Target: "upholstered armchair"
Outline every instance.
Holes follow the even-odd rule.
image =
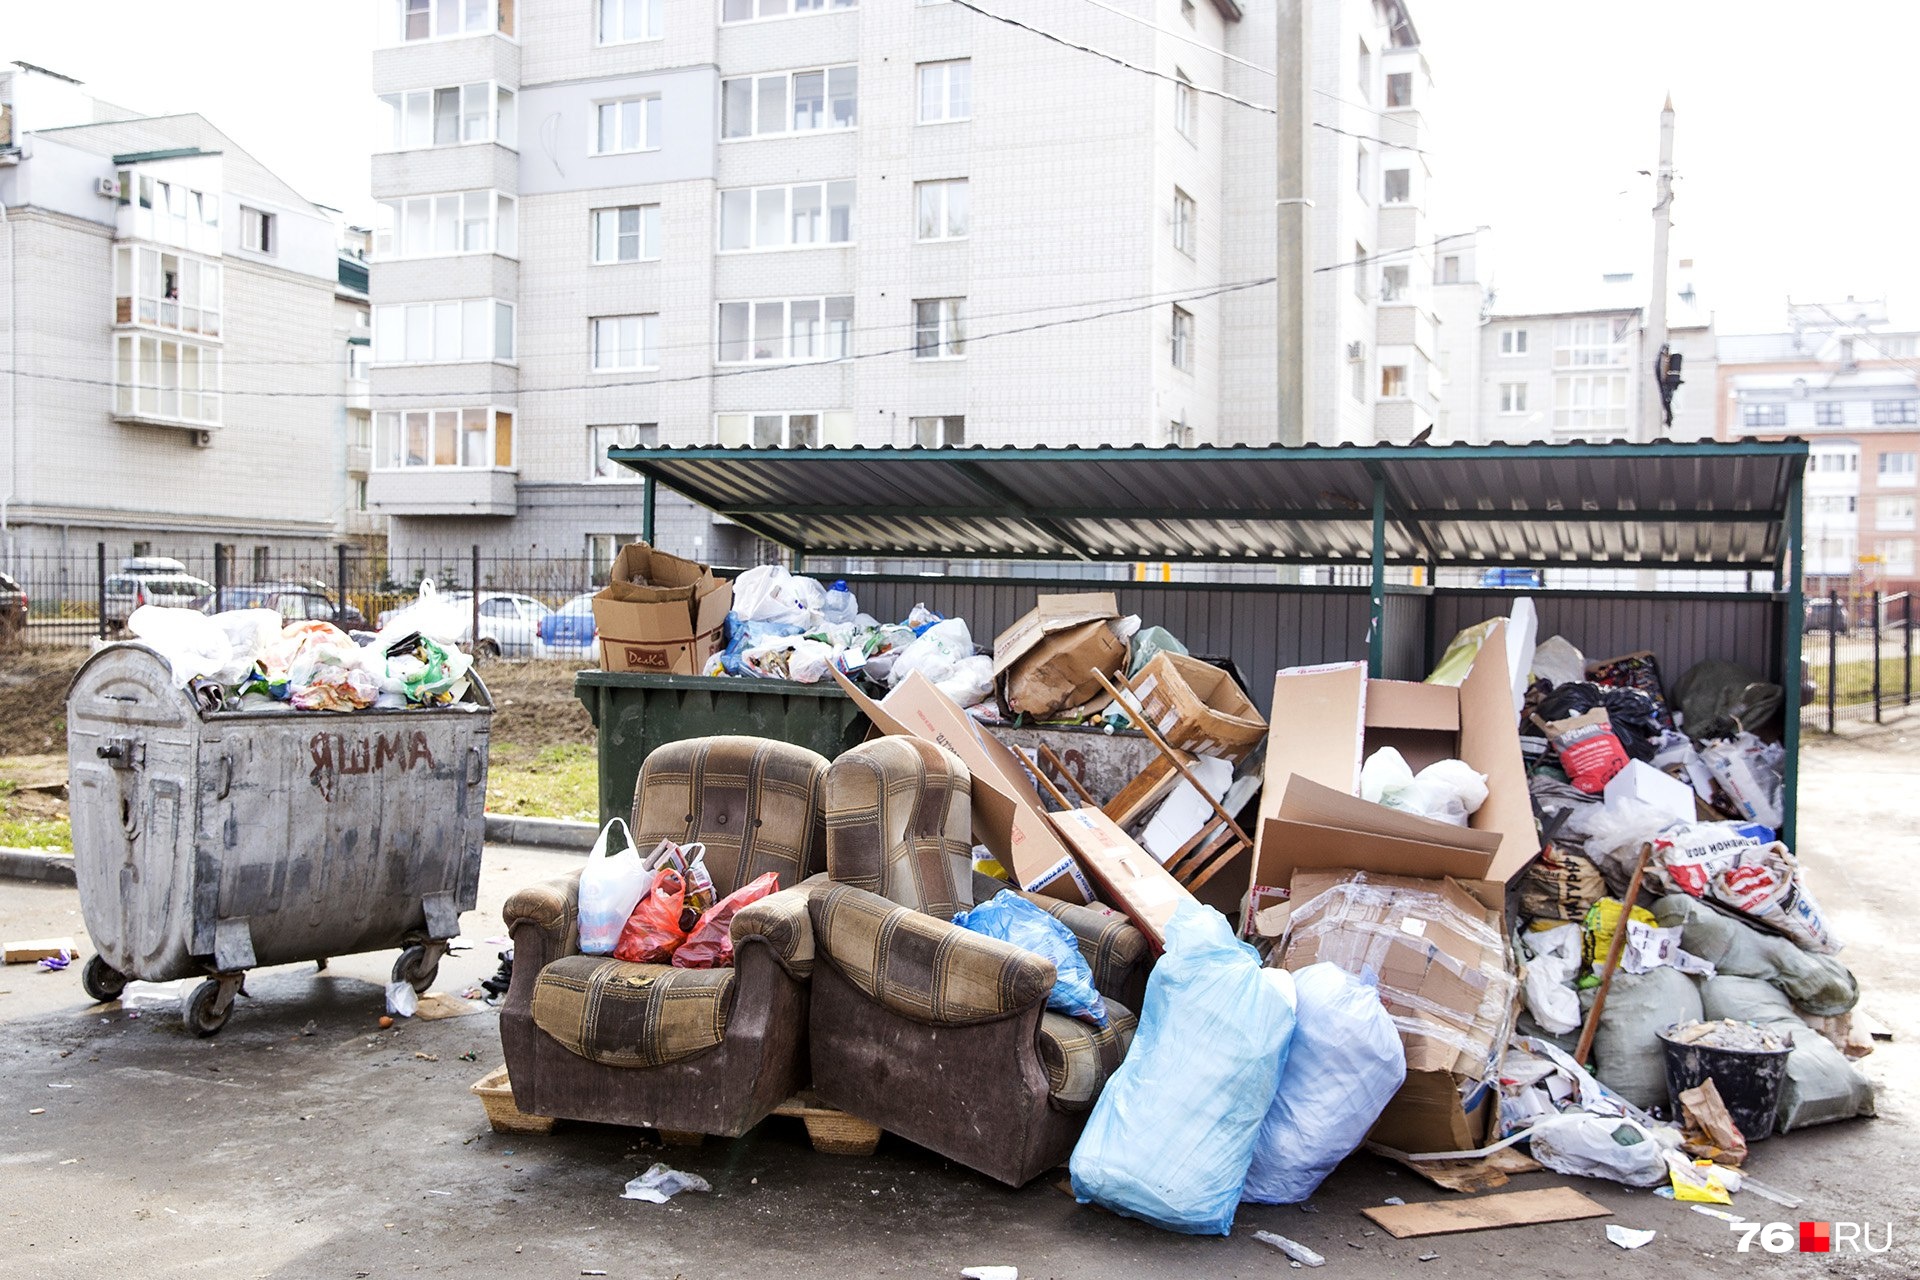
[[[508,899],[504,913],[515,947],[512,981],[499,1017],[502,1042],[516,1107],[531,1114],[726,1136],[740,1136],[807,1082],[808,981],[814,953],[806,900],[825,883],[801,884],[821,869],[826,759],[797,745],[746,737],[712,737],[665,744],[647,756],[638,779],[630,824],[636,844],[644,855],[662,839],[703,842],[716,893],[723,896],[768,871],[778,872],[782,890],[739,911],[732,920],[733,968],[687,969],[579,953],[577,909],[579,873],[521,890]]]
[[[1050,960],[952,924],[971,844],[970,776],[961,761],[933,744],[897,735],[868,742],[845,753],[829,769],[826,782],[827,856],[829,886],[807,898],[816,955],[810,1012],[813,1089],[823,1101],[1010,1185],[1019,1186],[1066,1160],[1095,1099],[1130,1044],[1136,1016],[1112,997],[1133,982],[1148,948],[1134,926],[1099,910],[1044,903],[1077,937],[1108,1003],[1109,1023],[1103,1030],[1044,1008],[1057,974]]]

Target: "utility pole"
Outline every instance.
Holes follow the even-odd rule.
[[[1651,277],[1652,290],[1639,367],[1635,371],[1634,385],[1638,396],[1638,440],[1650,441],[1666,433],[1658,365],[1661,349],[1668,345],[1667,284],[1671,217],[1675,112],[1669,94],[1660,117],[1660,151],[1655,187],[1653,259]]]
[[[1275,79],[1276,127],[1276,401],[1278,440],[1282,445],[1297,446],[1309,442],[1312,417],[1310,310],[1313,279],[1308,262],[1312,205],[1307,187],[1310,164],[1311,95],[1310,12],[1314,0],[1277,0]]]

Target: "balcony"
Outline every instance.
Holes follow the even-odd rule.
[[[384,537],[386,533],[386,519],[384,515],[371,510],[365,511],[350,509],[344,515],[342,533],[348,537]]]
[[[1383,302],[1377,311],[1376,330],[1376,343],[1380,346],[1411,346],[1431,360],[1436,350],[1435,327],[1431,314],[1423,307],[1407,302]]]
[[[414,467],[372,472],[368,481],[368,505],[381,515],[408,517],[469,517],[510,518],[517,513],[517,473],[501,468]]]
[[[1415,249],[1419,252],[1408,261],[1426,261],[1431,250],[1424,211],[1420,206],[1412,204],[1383,205],[1378,214],[1379,244],[1376,252],[1385,253],[1403,249]]]
[[[346,457],[346,470],[349,475],[357,477],[368,476],[371,471],[371,448],[366,445],[349,445]]]

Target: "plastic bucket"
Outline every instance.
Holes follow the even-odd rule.
[[[1773,1135],[1780,1096],[1786,1077],[1792,1037],[1787,1035],[1788,1047],[1778,1050],[1738,1050],[1675,1042],[1668,1037],[1679,1028],[1677,1023],[1658,1033],[1664,1050],[1671,1116],[1678,1125],[1682,1112],[1679,1095],[1711,1078],[1733,1121],[1749,1144]]]

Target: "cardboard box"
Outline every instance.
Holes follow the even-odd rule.
[[[1376,973],[1380,998],[1398,1026],[1407,1060],[1407,1079],[1368,1136],[1374,1141],[1407,1152],[1457,1151],[1478,1148],[1494,1116],[1497,1073],[1515,1012],[1518,987],[1503,931],[1504,912],[1485,906],[1457,882],[1340,871],[1305,871],[1293,878],[1283,966],[1292,971],[1324,960],[1355,974]]]
[[[733,601],[729,581],[715,578],[710,567],[663,553],[642,542],[623,546],[613,564],[607,586],[594,596],[592,605],[603,670],[698,675],[724,642],[724,621]]]
[[[1151,659],[1131,683],[1143,715],[1170,744],[1195,754],[1236,762],[1247,757],[1267,733],[1267,722],[1226,671],[1186,655],[1163,651]]]
[[[1417,877],[1452,876],[1488,907],[1502,903],[1505,884],[1533,858],[1540,848],[1509,689],[1503,624],[1493,627],[1460,687],[1368,679],[1363,663],[1285,669],[1277,674],[1251,885],[1256,907],[1285,891],[1296,870],[1344,868]],[[1487,777],[1489,796],[1465,829],[1360,800],[1359,772],[1366,755],[1389,744],[1398,749],[1416,771],[1440,759],[1459,758]]]
[[[40,960],[54,958],[64,954],[77,957],[78,951],[72,937],[42,939],[8,942],[4,944],[4,964],[34,963]]]
[[[1024,761],[1010,748],[993,737],[920,672],[913,673],[879,703],[866,696],[836,669],[833,677],[882,733],[919,737],[948,749],[964,763],[970,772],[974,834],[1014,876],[1021,889],[1083,904],[1094,898],[1092,888],[1065,845],[1046,820],[1045,812]]]
[[[1075,857],[1100,890],[1104,900],[1119,908],[1143,932],[1156,955],[1164,950],[1164,928],[1181,901],[1195,901],[1192,894],[1149,852],[1129,837],[1099,808],[1080,808],[1047,815],[1055,830],[1072,846]]]
[[[1111,592],[1038,596],[1036,607],[995,639],[993,674],[1011,711],[1042,717],[1087,702],[1105,692],[1092,674],[1096,669],[1111,676],[1125,667],[1128,647],[1107,627],[1107,620],[1119,617],[1117,597]]]

